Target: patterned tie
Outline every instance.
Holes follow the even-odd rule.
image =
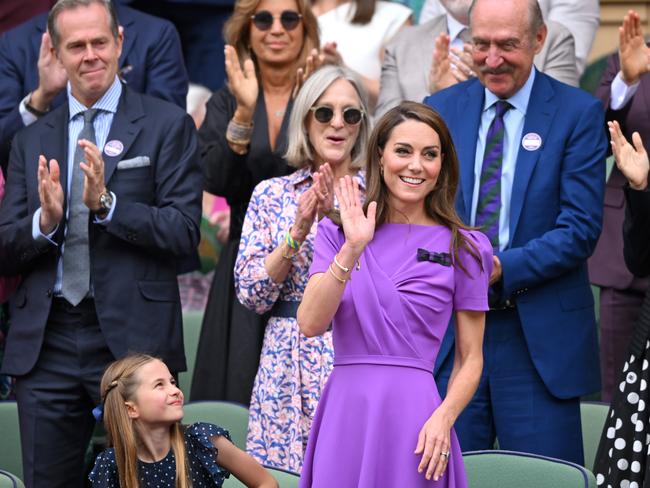
[[[75,152],[71,179],[67,227],[63,257],[62,296],[75,307],[89,293],[90,279],[88,234],[89,208],[83,203],[84,174],[78,165],[86,159],[83,148],[77,144]],[[83,138],[96,144],[93,121],[99,110],[95,109],[90,109],[83,112],[84,125],[78,136],[77,142]]]
[[[495,103],[496,114],[487,132],[484,156],[480,180],[480,184],[477,208],[476,212],[475,225],[480,228],[490,240],[494,249],[499,250],[499,219],[501,207],[501,178],[505,129],[503,116],[512,107],[508,102],[499,100]]]
[[[458,36],[463,42],[464,43],[471,43],[471,32],[469,28],[465,27],[459,32]]]

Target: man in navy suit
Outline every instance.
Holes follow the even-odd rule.
[[[100,403],[99,382],[106,364],[130,351],[148,352],[162,358],[173,372],[185,370],[180,302],[176,276],[178,262],[197,251],[201,210],[201,180],[197,139],[191,118],[175,105],[133,91],[118,79],[118,60],[124,43],[109,0],[59,0],[50,13],[48,24],[55,58],[64,67],[68,81],[68,100],[16,135],[12,146],[6,192],[0,212],[0,274],[21,275],[23,280],[10,302],[12,320],[2,372],[16,376],[25,481],[29,487],[71,487],[83,485],[84,454],[94,426],[92,408]]]
[[[47,13],[43,13],[6,33],[0,39],[0,165],[6,169],[10,142],[16,132],[37,119],[43,113],[62,104],[66,98],[65,88],[67,79],[63,69],[51,54],[51,42],[46,29]],[[124,36],[124,43],[119,62],[119,75],[130,88],[174,103],[184,109],[188,86],[188,78],[184,63],[179,36],[174,26],[168,21],[151,16],[125,6],[115,6]]]
[[[459,155],[461,182],[456,209],[467,224],[480,225],[493,242],[495,252],[484,343],[484,369],[477,394],[455,424],[463,450],[490,449],[497,437],[502,449],[532,452],[583,464],[579,396],[598,391],[600,385],[596,323],[586,264],[601,231],[604,187],[606,139],[604,134],[602,108],[598,101],[584,92],[557,81],[533,68],[533,58],[543,45],[547,32],[536,0],[477,0],[470,14],[474,67],[479,77],[429,96],[425,101],[441,113],[450,128]],[[453,362],[449,336],[439,356],[438,380],[444,393]],[[497,124],[501,131],[491,131]]]

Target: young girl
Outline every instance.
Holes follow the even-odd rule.
[[[213,424],[199,423],[184,427],[180,422],[183,417],[183,395],[165,364],[158,359],[147,355],[138,354],[128,356],[109,365],[101,381],[104,421],[109,437],[109,444],[113,446],[100,454],[89,477],[93,487],[120,488],[169,487],[179,488],[221,486],[230,471],[241,481],[249,487],[277,487],[276,480],[254,460],[232,444],[227,431]]]

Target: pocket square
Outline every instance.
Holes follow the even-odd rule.
[[[127,159],[120,161],[117,165],[117,170],[137,168],[149,166],[151,165],[150,160],[148,156],[138,156],[138,157]]]

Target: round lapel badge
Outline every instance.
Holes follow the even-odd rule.
[[[104,149],[105,154],[111,157],[117,156],[121,154],[124,148],[123,143],[118,140],[111,140],[106,143]]]
[[[531,132],[524,135],[522,139],[522,146],[525,150],[530,151],[534,151],[540,148],[542,143],[542,140],[539,134]]]

